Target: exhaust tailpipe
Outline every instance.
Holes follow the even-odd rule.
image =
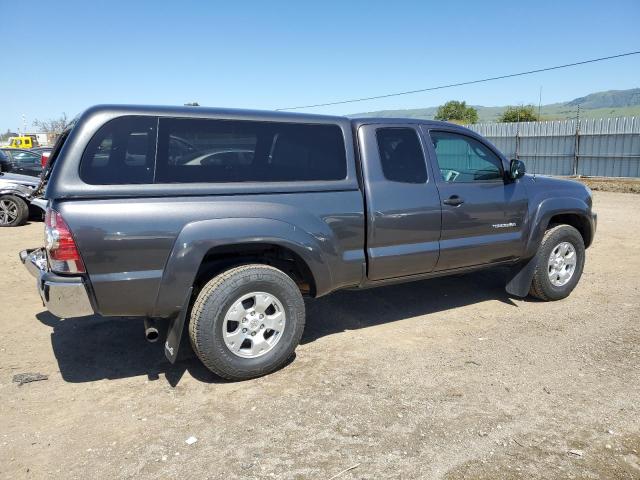
[[[159,338],[159,331],[156,324],[155,320],[150,318],[144,318],[144,331],[145,337],[148,342],[152,343],[156,342]]]

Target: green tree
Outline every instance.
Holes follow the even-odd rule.
[[[435,118],[437,120],[448,121],[456,123],[470,124],[478,122],[478,114],[476,109],[470,106],[467,106],[465,101],[457,101],[453,100],[447,102],[443,105],[439,106]]]
[[[539,119],[534,106],[532,105],[528,105],[524,106],[508,106],[498,120],[501,122],[525,122],[538,121]]]

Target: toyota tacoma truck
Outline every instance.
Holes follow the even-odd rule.
[[[411,119],[362,118],[188,107],[110,106],[94,106],[76,118],[61,136],[42,175],[38,192],[47,201],[44,248],[20,251],[20,259],[37,279],[38,292],[49,311],[59,317],[101,316],[143,317],[148,340],[159,339],[158,322],[167,323],[164,352],[173,363],[181,343],[189,344],[206,367],[222,377],[236,381],[263,375],[282,367],[292,355],[302,335],[305,322],[305,297],[318,298],[340,289],[368,288],[507,265],[506,289],[511,295],[551,301],[567,297],[578,283],[597,226],[590,190],[577,182],[525,174],[525,165],[517,159],[507,160],[490,142],[468,129],[448,123]]]

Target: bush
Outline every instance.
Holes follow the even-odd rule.
[[[525,106],[508,106],[499,119],[500,122],[525,122],[538,121],[539,119],[537,114],[533,105],[527,105]]]

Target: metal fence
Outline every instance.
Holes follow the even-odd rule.
[[[509,158],[517,158],[524,161],[529,172],[553,175],[572,175],[618,177],[640,177],[640,117],[620,117],[616,118],[590,119],[513,123],[492,123],[468,125],[469,128],[486,137]]]

